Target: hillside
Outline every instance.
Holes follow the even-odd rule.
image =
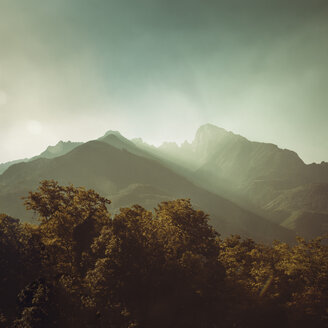
[[[282,192],[280,195],[266,205],[265,208],[270,214],[273,222],[277,222],[286,227],[295,231],[299,234],[309,238],[313,238],[328,231],[328,184],[324,183],[314,183],[316,184],[303,185],[299,187]]]
[[[12,161],[0,164],[0,175],[4,172],[11,166],[19,163],[26,162],[38,159],[39,158],[49,158],[47,159],[58,157],[64,155],[78,146],[82,144],[82,142],[73,142],[69,141],[65,142],[63,141],[59,141],[56,145],[52,146],[48,146],[45,151],[44,151],[38,155],[34,156],[31,158],[26,158]]]
[[[179,146],[174,143],[165,143],[158,148],[148,147],[148,150],[163,158],[167,157],[194,171],[187,176],[196,184],[225,197],[277,223],[281,224],[296,210],[303,213],[303,207],[307,214],[307,221],[323,212],[320,204],[328,202],[328,194],[318,192],[308,192],[306,200],[300,197],[296,203],[294,198],[295,190],[302,189],[308,189],[309,185],[328,182],[328,163],[306,165],[295,152],[287,149],[281,149],[274,144],[257,142],[253,142],[241,136],[210,124],[206,124],[197,130],[194,140],[190,143],[186,142]],[[323,233],[328,232],[325,224],[318,224],[318,220],[313,220],[314,230]],[[296,225],[286,225],[292,229],[303,234],[307,227],[300,228],[301,222],[297,230],[293,229]],[[148,146],[137,140],[137,145]],[[309,203],[313,204],[311,210],[307,209]],[[298,216],[293,215],[296,222]]]
[[[190,198],[197,208],[202,208],[211,215],[213,226],[224,235],[237,233],[257,239],[267,241],[277,238],[290,241],[294,236],[288,230],[266,220],[217,195],[195,185],[183,177],[163,165],[158,161],[135,155],[124,149],[120,149],[99,141],[91,141],[80,146],[63,156],[52,159],[39,159],[26,163],[22,163],[11,166],[0,178],[0,205],[1,211],[26,220],[31,218],[24,212],[19,197],[26,195],[27,191],[35,189],[41,179],[54,179],[63,184],[71,184],[92,188],[110,199],[113,194],[119,206],[131,205],[133,203],[149,201],[149,194],[156,195],[154,202],[161,199]],[[139,185],[139,188],[154,188],[159,191],[155,193],[149,191],[144,193],[144,200],[140,199],[141,195],[132,185]]]
[[[9,167],[12,165],[22,162],[29,160],[27,159],[18,159],[20,160],[16,160],[3,163],[0,164],[0,175]]]
[[[23,207],[16,200],[35,188],[41,179],[55,179],[62,183],[71,183],[92,188],[114,200],[112,206],[114,212],[120,207],[139,203],[148,208],[154,207],[159,201],[182,197],[190,197],[196,205],[203,208],[217,219],[216,226],[224,234],[235,232],[261,239],[265,235],[278,238],[288,230],[306,236],[311,237],[328,232],[326,219],[328,198],[326,187],[328,183],[328,163],[306,165],[295,152],[267,143],[253,142],[243,137],[210,124],[199,127],[192,143],[185,142],[180,146],[174,143],[165,143],[159,147],[150,146],[140,139],[128,140],[117,131],[109,131],[97,140],[86,143],[68,142],[60,142],[54,146],[49,146],[43,153],[30,159],[5,164],[7,171],[0,175],[0,207],[2,211],[18,217],[28,219]],[[281,227],[275,236],[271,231],[277,229],[277,225]]]
[[[47,159],[58,157],[64,155],[72,150],[78,146],[82,144],[82,142],[73,142],[69,141],[65,142],[63,141],[59,141],[55,146],[51,146],[47,147],[47,149],[39,155],[35,157],[34,157],[30,160],[33,160],[37,158],[49,158]]]

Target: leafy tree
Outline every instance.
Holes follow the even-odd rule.
[[[160,203],[154,211],[149,211],[138,205],[122,209],[112,219],[108,211],[109,200],[98,195],[95,191],[71,186],[60,186],[56,181],[42,181],[38,190],[29,194],[25,201],[27,208],[38,213],[40,224],[36,226],[22,223],[4,214],[0,215],[0,327],[30,328],[49,327],[109,327],[113,328],[150,327],[208,328],[221,327],[251,328],[260,327],[328,327],[328,247],[323,237],[309,241],[299,238],[294,246],[279,242],[267,245],[233,235],[221,241],[218,234],[208,223],[209,218],[205,213],[192,207],[190,200],[182,199]]]
[[[32,226],[22,225],[19,221],[4,214],[0,214],[0,289],[1,293],[0,302],[0,317],[2,317],[0,324],[16,315],[16,297],[20,290],[30,281],[36,278],[40,273],[41,268],[42,246],[39,239]]]
[[[217,260],[218,253],[217,234],[207,223],[208,218],[203,212],[194,210],[191,205],[189,200],[178,200],[159,204],[155,215],[139,206],[135,206],[130,209],[122,209],[120,213],[114,217],[112,225],[105,228],[95,242],[92,247],[98,259],[93,270],[89,271],[87,278],[95,306],[101,310],[100,316],[109,323],[112,319],[119,320],[125,320],[127,326],[148,327],[209,327],[213,318],[212,298],[220,299],[220,288],[224,283],[224,269]],[[215,316],[220,308],[215,308]]]
[[[328,305],[327,293],[328,281],[327,277],[328,273],[328,248],[321,237],[308,242],[299,237],[296,245],[292,247],[284,243],[276,242],[271,246],[257,243],[250,239],[244,240],[237,236],[232,236],[221,243],[220,261],[225,265],[230,290],[235,292],[231,307],[233,318],[237,312],[240,327],[248,326],[257,327],[265,326],[294,327],[323,327],[328,324]]]
[[[84,261],[94,237],[100,232],[102,226],[109,222],[109,214],[106,206],[111,202],[100,196],[93,190],[87,190],[81,187],[77,188],[70,186],[60,186],[56,181],[50,180],[46,180],[41,182],[37,192],[29,192],[29,196],[25,199],[26,209],[33,210],[39,214],[39,221],[41,222],[39,228],[42,239],[47,248],[51,264],[56,266],[54,272],[62,274],[70,274],[78,272],[83,269]]]

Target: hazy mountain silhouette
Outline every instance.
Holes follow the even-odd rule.
[[[101,137],[97,139],[97,140],[105,142],[117,148],[122,149],[137,149],[137,148],[134,143],[121,135],[119,131],[115,131],[109,130]]]
[[[101,141],[114,147],[122,150],[124,149],[128,151],[133,154],[141,156],[152,159],[154,159],[157,157],[152,154],[138,147],[134,143],[123,136],[117,131],[114,131],[110,130],[105,133],[105,135],[96,140]]]
[[[52,146],[48,146],[46,150],[39,154],[30,158],[26,158],[12,161],[0,164],[0,175],[8,168],[12,165],[18,163],[31,161],[40,158],[46,158],[50,159],[64,155],[75,148],[84,143],[82,142],[60,141],[56,145]],[[113,131],[109,130],[111,131],[106,132],[104,136],[97,139],[104,142],[105,142],[114,146],[121,149],[127,149],[130,151],[137,148],[134,143],[125,138],[117,131]]]
[[[248,141],[250,140],[210,124],[206,124],[198,129],[194,140],[190,143],[186,142],[179,146],[174,143],[166,143],[155,149],[149,148],[163,157],[167,156],[183,165],[194,170],[192,181],[218,194],[224,195],[230,199],[280,224],[306,235],[307,225],[314,224],[308,235],[312,236],[319,231],[323,233],[328,231],[327,225],[323,219],[328,212],[320,204],[328,204],[328,193],[316,192],[318,188],[314,183],[321,183],[321,188],[327,188],[328,178],[328,163],[306,165],[295,152],[285,149],[281,149],[274,144]],[[299,190],[307,191],[306,199],[301,197]],[[313,204],[310,209],[307,204]]]
[[[177,198],[190,198],[195,206],[210,213],[214,227],[222,234],[239,233],[260,240],[268,241],[277,238],[290,241],[293,236],[288,230],[266,220],[250,212],[223,198],[196,186],[186,179],[155,160],[133,154],[125,149],[121,149],[99,141],[91,141],[77,147],[65,155],[51,159],[39,159],[25,163],[21,163],[11,166],[5,173],[0,176],[0,207],[2,211],[14,216],[29,219],[28,212],[24,213],[19,196],[25,195],[27,191],[36,188],[41,179],[54,179],[63,184],[71,183],[77,186],[85,186],[96,190],[114,201],[111,211],[115,211],[117,207],[130,205],[136,203],[155,205],[158,201]]]
[[[0,163],[0,175],[9,167],[12,165],[22,162],[28,161],[28,159],[26,158],[24,159],[20,159],[7,162],[3,163]]]
[[[0,175],[7,169],[12,165],[17,163],[26,162],[40,158],[49,158],[47,159],[53,158],[64,155],[73,149],[82,144],[82,142],[73,142],[69,141],[65,142],[64,141],[60,141],[54,146],[48,146],[47,149],[40,154],[30,158],[21,159],[4,163],[0,164]]]
[[[73,142],[69,141],[65,142],[64,141],[60,141],[54,146],[48,146],[46,150],[39,155],[31,159],[33,160],[37,158],[49,158],[47,159],[53,158],[64,155],[78,146],[82,144],[82,142]]]
[[[173,143],[165,143],[157,149],[164,154],[170,156],[181,162],[189,162],[190,166],[194,166],[198,174],[206,173],[223,179],[227,179],[237,187],[242,187],[246,183],[254,180],[263,179],[280,179],[290,177],[290,172],[293,171],[292,178],[296,178],[305,164],[298,156],[295,152],[284,149],[279,149],[276,145],[272,144],[256,142],[252,142],[243,137],[210,124],[199,127],[193,143],[186,142],[179,147]]]
[[[56,146],[50,146],[41,154],[32,158],[1,164],[0,170],[8,169],[0,177],[0,210],[14,216],[29,219],[18,198],[36,187],[40,179],[55,179],[62,183],[71,183],[92,188],[113,200],[112,210],[137,203],[149,208],[154,207],[158,202],[179,197],[190,197],[195,204],[212,215],[214,224],[223,234],[237,232],[260,239],[289,238],[287,228],[308,237],[312,237],[328,231],[328,163],[306,165],[296,153],[269,143],[253,142],[243,137],[210,124],[200,126],[192,143],[185,142],[180,146],[172,142],[156,147],[147,144],[140,139],[128,140],[117,131],[108,131],[96,141],[85,143],[60,141]]]

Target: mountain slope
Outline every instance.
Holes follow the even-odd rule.
[[[284,226],[295,231],[299,234],[306,237],[313,238],[328,231],[328,183],[316,183],[301,186],[296,188],[284,191],[277,197],[266,205],[265,208],[271,215],[272,221],[279,223]]]
[[[64,155],[72,150],[78,146],[82,144],[82,142],[73,142],[69,141],[65,142],[64,141],[60,141],[54,146],[48,146],[46,150],[39,155],[35,157],[34,157],[30,160],[33,160],[37,158],[47,158],[49,159],[57,157]]]
[[[69,141],[65,142],[64,141],[60,141],[54,146],[48,146],[47,149],[40,154],[32,157],[32,158],[19,159],[19,160],[12,161],[0,164],[0,175],[4,172],[12,165],[24,162],[32,161],[37,159],[40,158],[49,158],[47,159],[58,157],[64,155],[78,146],[82,144],[82,142],[73,142]]]
[[[103,142],[92,141],[79,146],[64,156],[51,159],[39,159],[26,163],[21,163],[10,167],[0,178],[0,210],[14,216],[22,211],[19,198],[11,198],[8,203],[8,195],[24,196],[27,190],[33,190],[41,179],[54,179],[63,184],[71,183],[77,186],[84,186],[94,189],[109,198],[113,195],[119,206],[129,203],[140,201],[140,188],[149,188],[144,192],[146,201],[149,193],[156,189],[157,199],[190,198],[195,206],[211,214],[213,224],[221,234],[240,233],[246,236],[253,237],[258,240],[269,241],[275,238],[290,241],[293,236],[288,230],[266,220],[246,210],[223,198],[196,186],[183,177],[156,161],[130,153],[124,149],[119,149]],[[139,191],[135,189],[132,185],[139,185]],[[26,215],[21,218],[29,219]]]
[[[306,165],[295,152],[285,149],[281,149],[275,145],[267,143],[253,142],[241,136],[207,123],[199,128],[192,143],[186,142],[180,146],[173,143],[166,143],[155,149],[150,147],[150,150],[162,157],[166,156],[190,169],[194,170],[193,174],[187,176],[195,183],[215,193],[226,196],[231,200],[276,222],[281,224],[292,215],[294,224],[284,225],[293,229],[298,225],[298,231],[306,231],[306,228],[302,229],[297,222],[311,221],[311,212],[313,217],[317,217],[323,213],[320,207],[319,202],[328,203],[328,195],[309,191],[307,200],[301,198],[296,204],[288,195],[295,194],[295,190],[316,183],[328,183],[328,163]],[[313,219],[313,231],[328,232],[327,225]],[[302,202],[314,204],[310,210]],[[303,214],[301,220],[297,219],[301,213],[307,213],[305,221]],[[299,207],[296,212],[290,210],[290,206]]]
[[[159,147],[149,146],[140,139],[128,140],[117,131],[109,131],[97,141],[86,143],[59,142],[56,146],[49,146],[46,151],[24,163],[14,165],[5,163],[7,170],[0,178],[0,208],[4,211],[23,218],[27,215],[22,206],[17,206],[15,200],[36,187],[40,179],[54,178],[62,183],[70,183],[91,187],[113,199],[113,211],[121,206],[129,206],[135,202],[150,208],[155,206],[159,201],[182,197],[190,197],[198,205],[217,219],[216,224],[225,234],[232,231],[260,238],[264,234],[271,235],[270,229],[276,229],[276,225],[290,229],[305,236],[314,236],[328,232],[327,215],[328,194],[325,189],[328,184],[328,163],[306,165],[295,152],[277,147],[276,145],[250,141],[243,137],[213,125],[207,124],[199,128],[192,143],[185,142],[180,146],[174,143],[165,143]],[[267,222],[264,217],[274,224],[267,229]],[[281,228],[280,234],[284,234],[285,229]]]
[[[28,160],[26,157],[25,159],[21,159],[7,162],[3,163],[0,163],[0,175],[12,165],[23,162],[28,161]]]

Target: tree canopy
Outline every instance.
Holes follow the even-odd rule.
[[[115,328],[138,327],[142,328],[227,327],[323,327],[328,325],[328,247],[322,238],[310,241],[299,239],[294,247],[277,241],[272,245],[261,244],[249,239],[233,236],[222,240],[217,232],[210,226],[208,214],[194,208],[188,198],[160,203],[154,211],[149,211],[138,205],[121,209],[118,214],[111,216],[108,209],[111,202],[94,191],[72,186],[62,186],[53,180],[41,182],[37,191],[30,192],[25,201],[27,209],[35,211],[39,220],[39,225],[23,224],[18,220],[4,214],[0,215],[0,327],[111,327]]]

